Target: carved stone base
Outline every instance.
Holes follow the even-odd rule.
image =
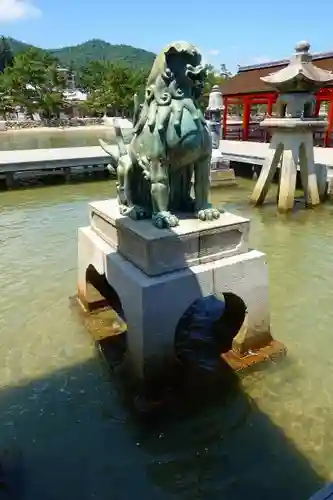
[[[222,214],[219,227],[213,224],[216,234],[207,232],[206,224],[196,220],[197,230],[190,233],[192,237],[186,237],[183,244],[180,235],[187,231],[189,221],[182,229],[182,220],[177,234],[170,231],[168,235],[158,232],[159,239],[168,243],[170,262],[179,262],[179,249],[196,248],[193,255],[196,264],[191,266],[183,255],[183,267],[156,275],[148,275],[142,268],[149,271],[159,269],[159,254],[150,253],[139,261],[141,269],[129,261],[132,255],[137,264],[135,252],[141,248],[154,249],[156,244],[162,250],[161,241],[156,242],[150,230],[160,231],[141,222],[130,222],[141,236],[137,241],[137,247],[133,241],[126,252],[120,251],[119,242],[124,240],[124,232],[131,232],[127,225],[115,223],[101,209],[99,228],[93,226],[79,229],[78,256],[78,298],[88,312],[103,306],[103,298],[89,282],[89,269],[93,269],[101,276],[109,290],[109,304],[114,299],[122,309],[127,327],[128,359],[136,376],[145,380],[149,373],[155,372],[157,367],[176,359],[174,344],[177,324],[184,313],[195,300],[214,294],[217,298],[228,293],[238,296],[246,306],[247,312],[242,328],[233,343],[233,359],[243,358],[252,351],[257,351],[272,345],[273,340],[270,333],[267,266],[264,253],[248,249],[248,227],[244,218],[229,224],[231,214]],[[111,335],[124,332],[124,324],[114,316],[108,316],[105,312]],[[101,320],[96,317],[97,334],[93,335],[95,340],[104,339],[108,335],[99,328]],[[196,246],[204,233],[211,245],[203,240],[202,246]],[[114,229],[116,236],[113,245],[107,241]],[[177,259],[173,261],[173,241],[177,249]],[[203,262],[200,262],[200,248],[205,249]],[[236,239],[227,235],[238,231],[239,235]],[[223,239],[218,237],[225,232]],[[213,246],[218,241],[218,247]]]
[[[159,229],[153,226],[151,220],[135,221],[119,214],[117,200],[107,200],[90,203],[90,221],[91,227],[99,236],[124,257],[149,276],[155,276],[185,268],[195,265],[246,252],[248,247],[250,220],[225,211],[218,220],[204,222],[192,217],[181,218],[180,225],[172,229]]]

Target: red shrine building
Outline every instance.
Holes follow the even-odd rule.
[[[267,132],[260,128],[260,119],[253,115],[254,106],[261,105],[266,115],[272,115],[274,112],[274,106],[278,94],[266,85],[261,79],[271,73],[278,71],[289,64],[289,59],[260,64],[240,67],[237,74],[228,80],[222,85],[221,90],[223,97],[224,110],[222,120],[222,139],[264,142],[269,142],[270,137]],[[327,125],[326,129],[315,133],[314,141],[316,146],[333,147],[333,85],[332,87],[321,89],[316,93],[316,105],[315,114],[318,115],[322,105],[327,109]],[[333,71],[333,52],[327,53],[312,54],[313,63],[320,68],[331,71]],[[242,109],[241,123],[233,121],[230,117],[231,108],[236,106]]]

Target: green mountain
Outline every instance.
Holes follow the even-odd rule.
[[[57,49],[41,49],[46,51],[59,59],[61,65],[67,67],[71,66],[75,68],[81,67],[93,60],[106,60],[131,67],[141,68],[145,69],[150,68],[156,56],[154,53],[127,45],[113,45],[102,40],[94,39],[75,46],[64,47]],[[6,38],[14,55],[28,49],[34,46],[19,41],[12,38]]]
[[[14,55],[18,53],[33,47],[33,46],[19,41],[15,39],[8,37],[4,37],[5,39],[8,43]]]

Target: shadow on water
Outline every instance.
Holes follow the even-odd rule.
[[[24,497],[28,500],[39,498],[46,500],[128,499],[135,495],[141,498],[163,499],[169,498],[192,499],[196,498],[242,500],[246,497],[258,500],[267,499],[305,500],[322,485],[323,481],[284,435],[241,389],[234,385],[232,391],[225,391],[221,386],[220,397],[208,403],[207,398],[199,395],[192,406],[184,407],[162,421],[152,422],[144,426],[133,420],[129,413],[119,406],[113,385],[99,369],[96,358],[79,365],[70,367],[14,388],[3,388],[0,394],[1,447],[17,447],[22,450],[25,470]]]

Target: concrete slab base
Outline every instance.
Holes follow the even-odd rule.
[[[196,221],[197,231],[191,226],[192,222],[187,219],[176,232],[169,231],[166,235],[162,231],[147,225],[147,221],[133,222],[119,215],[114,221],[107,210],[102,211],[103,205],[91,204],[91,227],[79,228],[78,241],[78,283],[77,296],[82,307],[87,311],[93,312],[107,305],[116,311],[119,315],[105,311],[91,323],[89,329],[96,330],[92,335],[96,342],[126,331],[127,347],[127,361],[133,374],[141,380],[146,380],[163,368],[177,362],[175,351],[175,334],[179,320],[195,300],[212,295],[223,298],[228,294],[241,298],[246,313],[242,327],[232,342],[232,353],[226,358],[232,369],[238,369],[239,364],[247,365],[250,358],[255,362],[282,352],[281,345],[273,341],[270,331],[268,295],[268,276],[265,254],[248,248],[248,220],[222,213],[220,223],[212,222],[212,232],[206,228],[206,223]],[[106,293],[98,292],[88,277],[92,269],[99,276]],[[168,268],[165,273],[165,258],[161,260],[159,252],[165,245],[169,248]],[[130,245],[124,234],[135,230],[135,239]],[[190,256],[184,251],[182,264],[179,257],[179,248],[191,249]],[[116,231],[113,243],[109,242],[112,228]],[[95,225],[97,212],[104,224]],[[205,233],[205,238],[199,246],[200,239]],[[227,237],[237,233],[238,237]]]

